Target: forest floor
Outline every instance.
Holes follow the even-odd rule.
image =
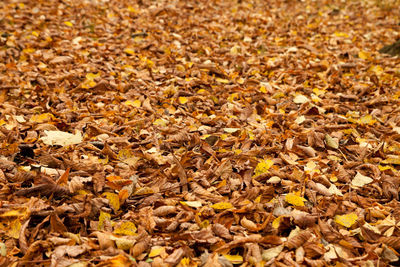
[[[400,264],[400,205],[399,201],[400,129],[400,58],[377,52],[385,45],[395,42],[400,36],[400,4],[398,0],[235,1],[59,0],[28,1],[2,0],[0,7],[0,266],[209,266],[384,266]]]

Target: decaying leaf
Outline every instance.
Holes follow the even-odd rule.
[[[399,196],[400,134],[400,59],[392,53],[397,48],[399,8],[398,0],[306,1],[196,1],[60,0],[32,1],[2,0],[0,7],[0,266],[129,266],[152,267],[315,266],[386,266],[398,264],[400,236]]]
[[[77,144],[81,143],[83,139],[81,133],[79,132],[72,134],[67,132],[57,131],[50,131],[46,130],[43,132],[47,135],[40,138],[45,144],[50,145],[56,145],[65,146]]]

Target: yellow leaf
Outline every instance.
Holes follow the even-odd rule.
[[[126,104],[124,105],[131,106],[139,108],[141,105],[141,101],[139,100],[135,100],[133,101],[129,100],[123,103]]]
[[[243,78],[239,78],[238,80],[237,78],[237,83],[242,84],[240,85],[244,84],[245,80]]]
[[[273,161],[268,159],[259,162],[254,171],[254,176],[257,176],[266,173],[270,169],[273,164]]]
[[[199,225],[200,228],[207,228],[210,224],[209,220],[203,220]]]
[[[169,122],[163,119],[156,119],[153,123],[153,125],[158,126],[166,126],[168,123]]]
[[[100,73],[90,73],[86,74],[86,79],[91,81],[95,79],[96,78],[100,77]]]
[[[40,36],[39,35],[39,33],[35,31],[31,31],[33,32],[31,34],[36,37]]]
[[[165,252],[165,247],[154,246],[151,250],[148,256],[149,257],[151,258],[154,257],[158,256],[164,252]]]
[[[358,57],[365,60],[367,60],[371,58],[371,57],[370,53],[369,53],[365,51],[361,50],[360,52],[359,50]]]
[[[109,200],[110,204],[114,211],[115,211],[119,210],[120,206],[120,203],[118,194],[113,193],[109,192],[106,192],[102,194]]]
[[[133,72],[134,71],[134,67],[131,65],[124,65],[123,64],[122,69],[128,72]]]
[[[180,104],[184,104],[188,102],[188,98],[186,97],[179,97],[178,100]]]
[[[297,206],[304,206],[304,201],[306,201],[307,200],[293,193],[290,193],[285,196],[285,201],[292,205]]]
[[[126,53],[130,55],[134,55],[135,53],[135,51],[131,48],[127,48],[123,51]]]
[[[129,221],[125,221],[115,228],[113,233],[115,234],[124,235],[136,235],[137,228],[136,227],[134,223]]]
[[[25,48],[25,50],[24,48],[22,52],[29,54],[30,54],[36,51],[34,50],[36,49],[30,48]]]
[[[118,159],[123,162],[129,165],[130,166],[136,166],[137,163],[140,158],[135,156],[134,155],[131,150],[127,149],[124,149],[120,150],[117,156]]]
[[[44,69],[45,71],[47,69],[47,65],[42,62],[41,61],[38,65],[38,68],[43,71]]]
[[[185,71],[185,67],[183,65],[179,64],[177,66],[176,64],[176,69],[181,72],[184,72]]]
[[[226,79],[218,78],[216,78],[216,81],[220,83],[226,84],[230,83],[230,81]]]
[[[333,175],[329,178],[332,183],[334,183],[338,181],[338,178],[334,175]]]
[[[111,216],[110,214],[106,212],[100,211],[98,227],[99,230],[104,230],[104,227],[106,222],[111,220]]]
[[[365,124],[372,125],[377,121],[373,119],[372,115],[368,114],[369,115],[366,115],[360,118],[359,122],[361,123],[359,124]]]
[[[220,203],[213,204],[211,207],[214,209],[221,210],[225,209],[229,209],[233,208],[233,205],[231,203],[227,202],[218,202]]]
[[[276,92],[272,97],[272,98],[277,99],[284,97],[285,97],[285,96],[284,92],[278,91],[280,92]]]
[[[384,171],[390,169],[394,171],[395,172],[397,171],[391,166],[386,166],[378,165],[378,167],[380,171]],[[400,160],[398,161],[399,163],[400,165]],[[384,163],[383,161],[382,163]]]
[[[10,237],[12,238],[19,239],[21,227],[22,226],[20,220],[18,219],[16,219],[12,221],[11,222],[9,225],[9,229],[8,229],[6,234]]]
[[[278,217],[274,219],[272,223],[272,227],[276,229],[278,229],[280,225],[280,221],[281,217]]]
[[[240,51],[241,47],[240,49],[240,46],[236,45],[234,46],[230,49],[230,53],[233,55],[238,55]]]
[[[224,179],[216,185],[217,190],[218,189],[222,187],[226,186],[227,182],[226,179]]]
[[[72,27],[73,26],[72,22],[68,21],[66,21],[63,23],[69,27]]]
[[[137,13],[136,9],[134,7],[130,6],[128,6],[127,9],[128,11],[133,13]]]
[[[259,90],[261,91],[259,92],[266,93],[267,93],[266,87],[265,86],[261,86]]]
[[[375,72],[375,74],[379,75],[383,73],[383,68],[381,66],[377,65],[373,66],[372,65],[369,69],[370,71]]]
[[[80,189],[82,190],[77,190],[76,193],[78,195],[88,195],[89,193],[89,191],[88,190],[84,190]]]
[[[11,210],[7,211],[0,215],[1,218],[8,218],[15,217],[19,217],[23,218],[28,216],[29,215],[26,209],[20,209],[16,210]]]
[[[30,118],[30,122],[37,123],[42,123],[51,121],[55,119],[54,115],[53,115],[50,113],[44,113],[42,114],[34,115]]]
[[[240,149],[236,149],[232,151],[237,155],[241,154],[243,151]]]
[[[94,79],[100,77],[100,73],[90,73],[86,74],[86,79],[81,86],[83,87],[81,88],[87,88],[85,89],[93,87],[96,85],[96,81],[95,83]]]
[[[243,257],[239,255],[234,255],[224,254],[223,257],[224,257],[228,260],[233,264],[241,264],[243,261]]]
[[[6,243],[0,242],[0,256],[5,257],[7,256],[7,248],[5,244]]]
[[[231,93],[233,94],[229,95],[228,100],[229,102],[233,102],[234,100],[238,100],[239,98],[239,97],[238,93]]]
[[[350,227],[357,221],[358,217],[355,213],[348,213],[350,214],[342,215],[336,215],[334,221],[339,224],[348,228]]]
[[[346,33],[342,32],[335,32],[334,35],[338,37],[348,37],[350,36]]]
[[[323,95],[327,92],[325,90],[321,90],[317,88],[314,88],[313,91],[313,93],[317,95],[318,96]]]

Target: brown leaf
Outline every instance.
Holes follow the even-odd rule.
[[[173,214],[175,214],[177,210],[177,207],[175,206],[162,206],[158,208],[153,210],[153,215],[156,216],[165,216]]]
[[[101,151],[103,155],[109,156],[107,157],[110,159],[115,160],[119,157],[117,155],[111,148],[108,144],[109,143],[105,142],[103,150]]]
[[[213,225],[212,223],[212,229],[215,234],[223,238],[228,240],[232,240],[233,238],[233,237],[230,233],[228,229],[223,225],[218,223],[214,223]]]
[[[309,231],[305,230],[303,231],[300,232],[300,233],[293,237],[288,240],[284,245],[290,249],[294,249],[299,247],[309,240],[312,236],[312,235]]]
[[[74,59],[70,56],[58,56],[49,61],[49,63],[54,65],[59,64],[67,64],[72,62],[73,60]]]
[[[93,187],[94,191],[98,193],[102,191],[105,184],[105,174],[102,172],[97,172],[93,175],[92,180],[93,178]]]
[[[177,264],[181,259],[184,255],[184,250],[181,248],[177,248],[179,249],[175,249],[173,253],[168,256],[164,261],[164,262],[172,265],[173,266]]]
[[[136,243],[131,250],[131,253],[133,257],[136,257],[143,253],[150,247],[150,243],[151,239],[150,237],[146,237]]]
[[[305,256],[309,258],[315,258],[319,257],[325,253],[326,252],[323,246],[320,245],[315,242],[308,242],[303,245],[305,253]]]
[[[342,235],[332,227],[329,223],[322,220],[318,220],[318,225],[320,229],[322,234],[327,241],[333,243],[338,242],[341,238],[342,240]]]
[[[68,231],[64,224],[61,220],[56,213],[52,213],[50,216],[50,230],[51,232],[60,233],[68,232]]]
[[[68,169],[63,173],[59,179],[58,179],[56,184],[58,185],[62,185],[61,186],[67,185],[69,175],[70,171],[70,168],[66,168]]]
[[[21,227],[19,237],[19,243],[21,251],[25,254],[26,253],[28,249],[28,245],[25,233],[30,221],[30,219],[29,219],[24,222],[24,223]]]
[[[397,250],[400,249],[400,237],[394,236],[390,236],[392,237],[380,237],[378,240],[383,243],[392,248]]]
[[[59,197],[70,194],[69,190],[65,187],[59,186],[54,183],[50,183],[45,184],[40,184],[36,186],[34,186],[30,188],[22,189],[18,190],[15,194],[18,196],[24,196],[28,197],[37,195],[48,196],[53,195]]]
[[[241,220],[240,223],[242,226],[248,230],[253,231],[258,231],[258,227],[253,221],[249,220],[244,216]]]

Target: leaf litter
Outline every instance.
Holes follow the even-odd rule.
[[[392,0],[342,1],[98,1],[71,0],[31,1],[1,1],[0,40],[0,184],[0,266],[292,266],[386,266],[399,264],[400,243],[399,174],[400,156],[399,129],[400,63],[398,57],[378,53],[381,48],[399,38],[399,6]]]

